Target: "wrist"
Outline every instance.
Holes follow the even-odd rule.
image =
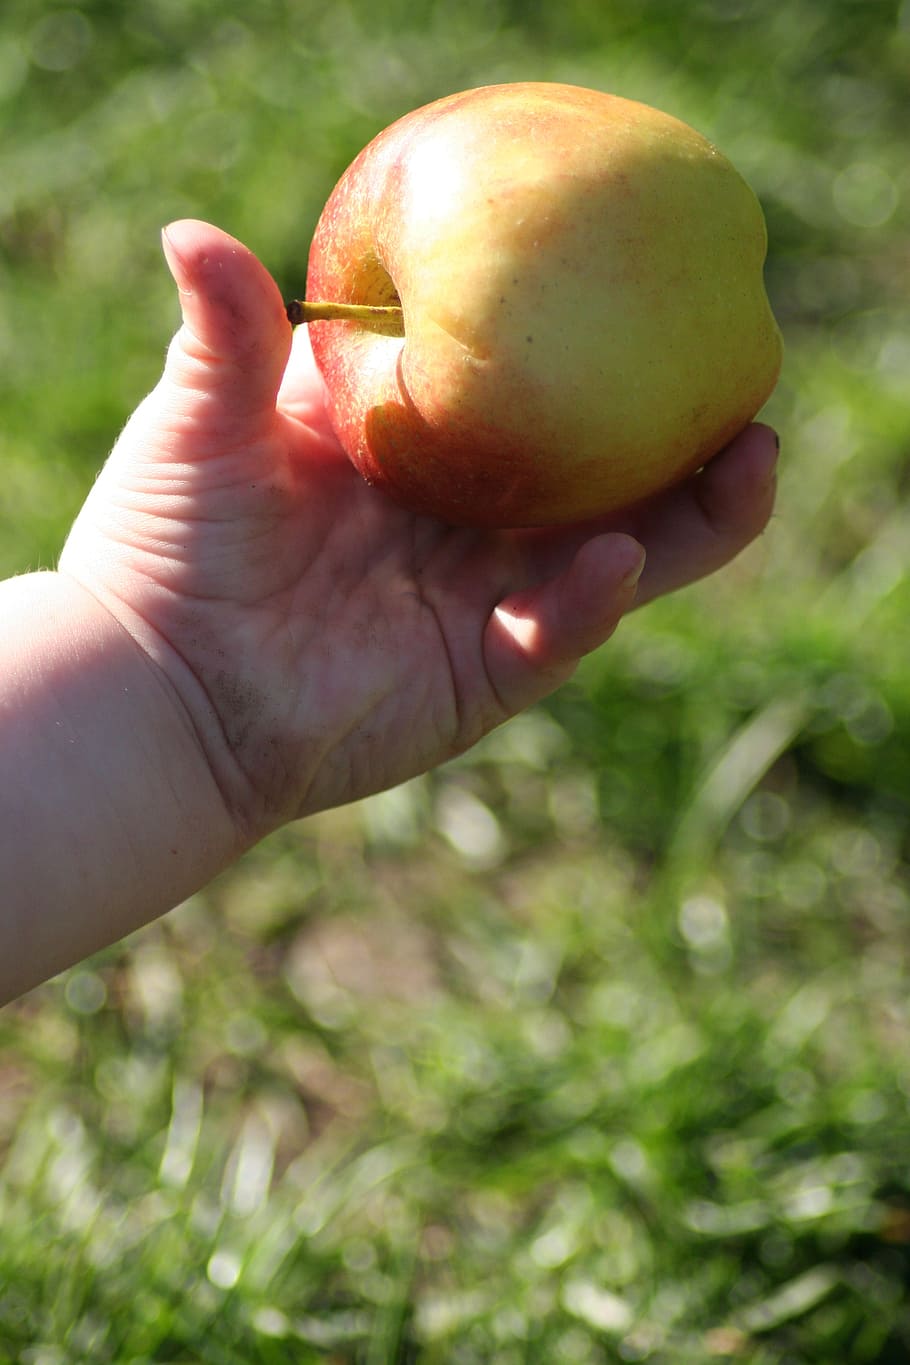
[[[207,882],[242,850],[190,719],[166,677],[121,624],[85,587],[65,574],[48,572],[22,576],[0,585],[0,624],[5,642],[0,674],[0,875],[5,901],[0,924],[0,996],[6,999],[173,907]]]

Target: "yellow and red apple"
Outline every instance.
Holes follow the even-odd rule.
[[[588,519],[633,504],[693,472],[727,444],[757,413],[777,383],[782,345],[762,280],[767,231],[758,200],[741,176],[713,145],[683,122],[645,105],[588,89],[546,82],[482,87],[441,99],[398,120],[370,143],[345,172],[325,206],[311,245],[307,299],[389,309],[357,319],[310,322],[312,348],[326,386],[330,418],[344,450],[366,479],[409,508],[461,524],[498,527],[544,525]]]

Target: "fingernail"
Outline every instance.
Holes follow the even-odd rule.
[[[181,253],[172,240],[169,231],[170,224],[161,229],[161,240],[163,252],[179,293],[186,295],[191,295],[193,291],[187,282],[186,269]]]
[[[765,481],[768,486],[775,486],[777,478],[779,459],[781,444],[780,437],[778,433],[774,430],[774,452],[773,459],[769,460],[766,475]]]
[[[629,591],[633,590],[637,585],[645,568],[646,558],[646,553],[643,547],[639,546],[639,555],[637,561],[624,575],[621,581],[621,586],[625,589]]]

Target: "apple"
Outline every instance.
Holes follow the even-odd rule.
[[[440,99],[399,119],[374,139],[345,171],[322,212],[310,248],[306,303],[288,305],[291,321],[308,321],[314,355],[325,382],[330,420],[348,456],[366,479],[408,508],[466,526],[515,527],[575,522],[628,507],[696,471],[749,423],[775,387],[781,361],[781,340],[762,281],[768,234],[758,200],[738,172],[712,144],[682,121],[641,103],[562,83],[519,83],[478,88]]]

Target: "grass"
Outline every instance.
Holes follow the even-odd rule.
[[[378,798],[283,831],[165,920],[38,990],[0,1017],[0,1358],[40,1365],[98,1362],[593,1363],[611,1361],[902,1362],[910,1350],[910,981],[910,674],[904,629],[910,598],[906,457],[910,433],[905,66],[910,44],[907,4],[790,0],[785,4],[480,3],[262,4],[253,23],[238,4],[151,1],[133,14],[96,2],[61,10],[14,0],[0,18],[0,286],[0,571],[49,564],[106,448],[157,372],[177,315],[156,242],[161,223],[184,212],[210,218],[250,242],[290,294],[300,291],[310,230],[333,180],[362,143],[398,113],[451,89],[502,78],[569,79],[649,100],[695,123],[729,153],[761,195],[770,226],[769,288],[788,343],[785,375],[768,411],[784,438],[779,511],[766,537],[726,574],[641,613],[559,695],[444,770]]]

